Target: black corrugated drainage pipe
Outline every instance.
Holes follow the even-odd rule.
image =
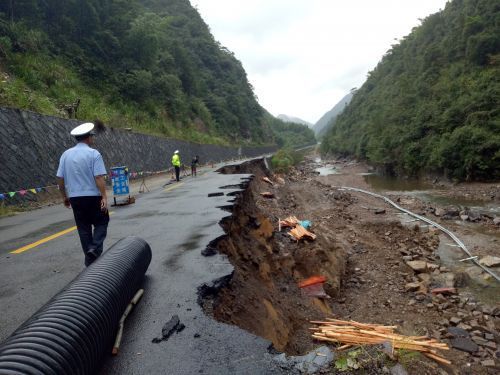
[[[151,250],[146,241],[136,237],[126,237],[117,242],[96,261],[24,323],[5,341],[0,346],[0,375],[15,374],[94,374],[104,355],[111,352],[114,337],[121,317],[125,309],[139,288],[151,260]]]

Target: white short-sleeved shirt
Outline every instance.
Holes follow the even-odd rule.
[[[65,151],[61,156],[57,173],[57,177],[63,178],[65,185],[68,198],[84,196],[101,196],[95,182],[95,176],[106,175],[106,171],[101,154],[96,150],[83,143],[78,143],[77,145]]]

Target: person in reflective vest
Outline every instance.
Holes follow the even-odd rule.
[[[173,153],[172,160],[171,162],[175,170],[176,181],[179,181],[180,179],[180,170],[181,162],[178,149]]]

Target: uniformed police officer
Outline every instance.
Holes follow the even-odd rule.
[[[101,154],[95,149],[91,148],[94,141],[94,123],[85,123],[73,129],[70,134],[76,138],[77,144],[64,152],[61,156],[57,173],[59,189],[63,197],[65,206],[73,209],[74,216],[85,258],[85,265],[88,266],[102,254],[104,241],[106,236],[109,219],[105,181],[106,171]]]

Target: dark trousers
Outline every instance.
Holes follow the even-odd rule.
[[[104,212],[100,209],[101,196],[85,196],[83,197],[76,197],[70,198],[70,202],[73,209],[74,216],[80,239],[83,251],[85,255],[85,265],[89,266],[96,258],[100,256],[103,250],[103,244],[107,233],[107,229],[109,221],[109,215],[108,211]]]
[[[196,166],[191,166],[191,172],[192,176],[196,176]]]
[[[180,166],[176,166],[174,167],[175,169],[176,181],[179,181],[180,179]]]

